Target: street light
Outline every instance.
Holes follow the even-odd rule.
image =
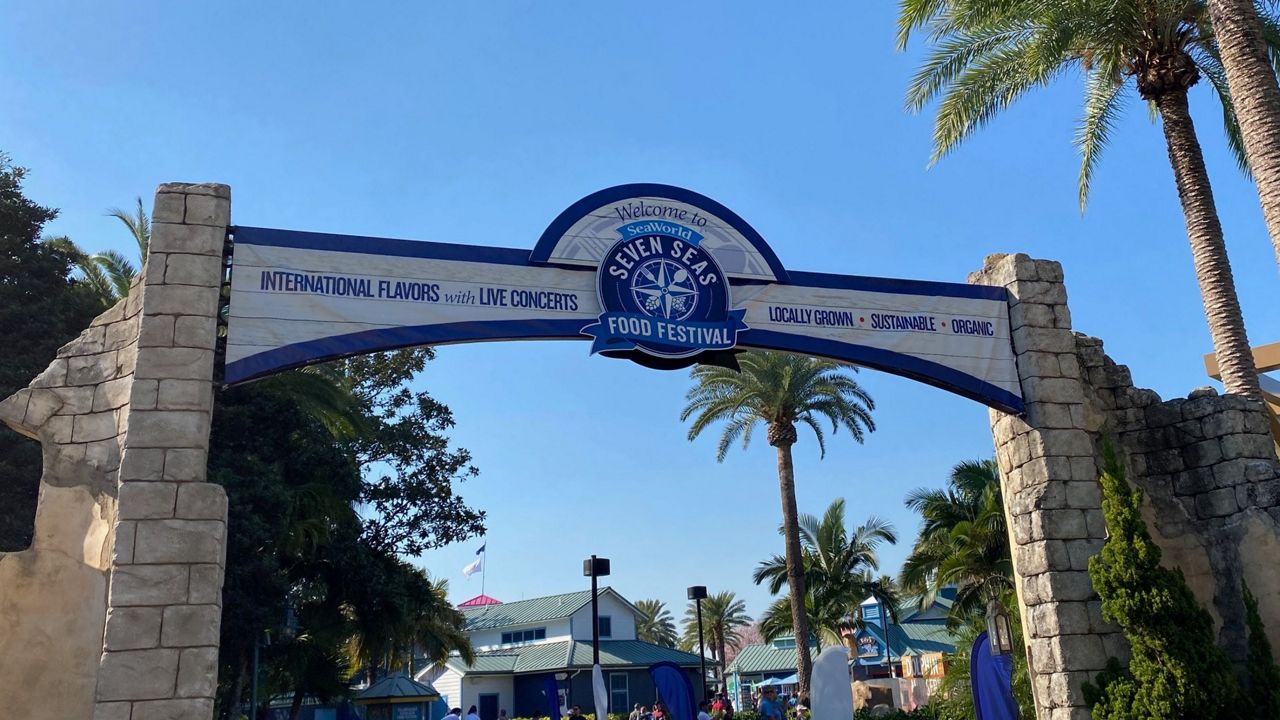
[[[999,602],[993,599],[988,602],[986,614],[987,629],[991,655],[1007,655],[1012,653],[1012,644],[1011,629],[1008,616]]]
[[[705,658],[704,637],[701,604],[702,599],[707,598],[707,588],[704,586],[692,586],[687,588],[687,598],[695,601],[696,607],[702,681],[703,691],[702,698],[705,700],[708,696],[707,679],[705,663]]]
[[[593,665],[599,665],[599,621],[597,587],[597,578],[610,575],[610,560],[592,555],[589,559],[583,560],[583,575],[591,577],[592,629]]]

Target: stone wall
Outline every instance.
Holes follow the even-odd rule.
[[[1061,265],[1020,255],[988,256],[983,270],[970,276],[970,282],[1005,286],[1010,291],[1012,340],[1028,411],[1019,418],[992,410],[990,416],[1005,497],[1018,591],[1040,720],[1089,718],[1081,687],[1101,670],[1108,656],[1128,657],[1123,637],[1101,618],[1100,606],[1087,574],[1088,559],[1099,551],[1106,536],[1097,481],[1103,440],[1112,439],[1126,461],[1130,479],[1145,491],[1147,521],[1169,567],[1182,567],[1195,594],[1212,612],[1219,628],[1219,642],[1238,663],[1244,656],[1244,610],[1238,585],[1243,576],[1257,595],[1274,647],[1280,648],[1280,579],[1273,569],[1280,552],[1280,474],[1263,405],[1235,396],[1219,396],[1204,388],[1187,399],[1164,402],[1152,391],[1135,388],[1128,370],[1104,355],[1101,341],[1072,332]]]
[[[0,704],[6,715],[30,720],[92,718],[103,720],[207,720],[212,712],[220,618],[227,502],[221,487],[204,483],[212,398],[216,316],[229,211],[229,189],[221,185],[166,184],[159,187],[154,207],[150,255],[128,298],[95,320],[29,387],[0,403],[0,420],[42,443],[44,458],[34,540],[29,550],[0,555]]]

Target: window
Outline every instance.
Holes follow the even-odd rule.
[[[773,641],[773,646],[777,649],[793,649],[797,646],[794,638],[782,638]]]
[[[864,620],[878,620],[880,617],[880,607],[877,603],[872,605],[866,605],[862,607]]]
[[[611,616],[599,616],[599,636],[602,638],[609,638],[612,636],[611,629]]]
[[[530,642],[536,640],[542,640],[546,638],[546,627],[519,631],[505,632],[501,634],[501,644],[510,644],[526,642]]]
[[[629,695],[629,679],[627,673],[610,673],[609,678],[610,700],[610,712],[617,713],[623,713],[628,712],[630,704]]]

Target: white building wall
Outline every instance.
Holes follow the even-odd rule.
[[[611,617],[612,633],[610,640],[636,640],[636,627],[634,610],[611,592],[599,595],[599,615]],[[575,640],[591,641],[592,636],[592,616],[590,602],[572,615],[572,633]]]
[[[501,639],[502,633],[546,627],[546,642],[563,641],[570,635],[570,622],[568,618],[543,622],[476,631],[469,633],[473,648],[478,651],[495,649],[502,647]],[[526,645],[531,643],[520,643]]]
[[[471,705],[479,706],[480,694],[498,694],[498,709],[506,709],[511,717],[514,698],[512,676],[489,676],[482,675],[464,677],[462,683],[462,702],[458,703],[465,713]]]
[[[441,696],[442,700],[452,707],[461,706],[461,684],[462,678],[455,670],[442,665],[435,665],[417,674],[416,680],[433,686]]]

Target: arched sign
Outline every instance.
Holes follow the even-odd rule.
[[[532,251],[243,227],[233,227],[232,279],[224,379],[229,385],[327,359],[416,345],[527,339],[591,340],[591,352],[670,370],[698,363],[732,364],[735,351],[757,349],[816,355],[885,371],[928,383],[1008,412],[1021,413],[1023,405],[1011,344],[1006,289],[998,287],[787,271],[761,236],[738,215],[711,199],[680,187],[632,183],[597,192],[574,204],[551,223]]]

